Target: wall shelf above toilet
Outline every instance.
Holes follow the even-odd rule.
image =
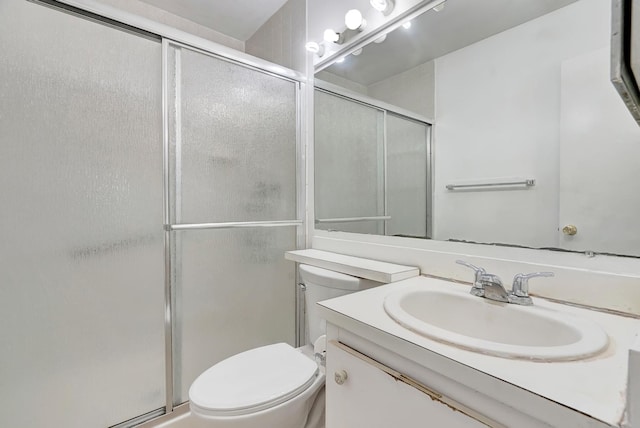
[[[418,267],[395,264],[345,255],[324,251],[312,249],[304,249],[306,250],[289,251],[285,253],[285,258],[292,261],[306,264],[354,276],[384,283],[394,282],[421,275]]]

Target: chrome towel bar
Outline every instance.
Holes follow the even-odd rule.
[[[371,216],[367,217],[355,217],[339,218],[317,219],[315,221],[316,224],[321,223],[350,222],[373,221],[382,221],[391,220],[391,216]]]
[[[521,186],[530,187],[535,186],[535,179],[523,179],[525,180],[515,181],[491,182],[482,183],[462,184],[450,184],[446,185],[446,189],[450,190],[463,189],[481,188],[492,187],[502,187]]]

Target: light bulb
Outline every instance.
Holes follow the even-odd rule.
[[[346,60],[344,59],[346,58],[342,57],[338,59],[334,62],[338,63],[342,63]]]
[[[370,0],[370,3],[372,7],[379,11],[383,11],[387,6],[387,4],[386,0]]]
[[[383,13],[385,16],[390,14],[393,10],[395,5],[393,0],[370,0],[370,3],[373,8]]]
[[[404,23],[403,22],[402,27],[405,29],[410,29],[412,25],[411,21],[408,21]]]
[[[320,45],[316,42],[307,42],[305,45],[306,50],[313,53],[317,53],[320,49]]]
[[[375,40],[374,39],[374,43],[378,43],[377,44],[384,42],[386,40],[387,36],[385,33],[384,35]]]
[[[366,20],[364,19],[362,14],[359,10],[355,9],[351,9],[346,13],[345,18],[345,24],[348,29],[353,30],[363,30],[366,24]]]
[[[331,43],[337,43],[340,39],[340,35],[333,30],[331,29],[326,29],[323,34],[323,38],[326,42]]]
[[[358,56],[364,51],[362,50],[364,49],[360,48],[358,49],[351,53],[353,54],[351,55]]]
[[[305,43],[305,49],[308,51],[318,55],[321,58],[324,54],[325,50],[324,45],[319,44],[316,42],[312,41]]]

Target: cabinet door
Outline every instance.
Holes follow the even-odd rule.
[[[481,422],[483,417],[417,382],[338,342],[330,341],[327,352],[326,411],[326,428],[351,428],[356,427],[381,428],[396,427],[409,428],[413,427],[428,428],[470,428],[491,426],[489,421]]]

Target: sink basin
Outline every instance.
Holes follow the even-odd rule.
[[[543,361],[562,361],[583,359],[595,355],[607,347],[608,337],[601,327],[589,320],[541,306],[523,306],[498,302],[470,295],[464,290],[426,289],[422,287],[411,287],[394,291],[385,298],[384,309],[392,319],[407,329],[434,340],[477,352],[501,357]]]

